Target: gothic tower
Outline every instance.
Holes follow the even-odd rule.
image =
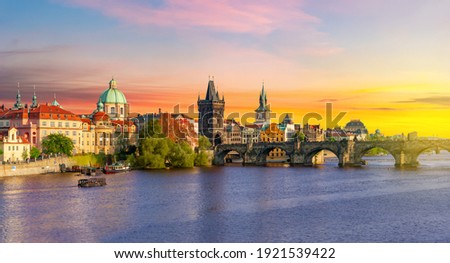
[[[205,99],[201,100],[199,95],[198,101],[199,119],[199,135],[203,135],[207,137],[210,141],[213,146],[215,146],[222,143],[222,139],[224,120],[224,110],[225,106],[224,95],[221,100],[218,92],[215,87],[213,79],[209,81]]]
[[[262,85],[262,90],[260,94],[259,101],[259,107],[255,110],[256,114],[255,120],[255,124],[262,126],[270,123],[270,107],[267,103],[267,99],[264,87],[264,82]]]

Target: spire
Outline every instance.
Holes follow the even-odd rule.
[[[206,95],[205,100],[214,101],[218,101],[219,99],[218,93],[215,88],[214,81],[214,76],[213,78],[209,80],[208,85],[207,91]]]
[[[19,82],[18,82],[16,99],[16,103],[14,104],[14,108],[18,109],[22,109],[23,107],[22,103],[21,102],[20,87],[20,86]]]
[[[99,98],[99,100],[97,104],[97,111],[99,112],[103,112],[104,110],[104,105],[101,100],[101,98]]]
[[[36,108],[38,106],[37,103],[37,98],[35,90],[35,84],[33,88],[34,90],[32,100],[31,108]]]
[[[259,106],[256,110],[257,112],[261,112],[269,110],[269,108],[267,104],[267,99],[265,91],[264,82],[262,82],[262,89],[260,93],[259,100]]]
[[[56,106],[61,107],[61,105],[57,102],[56,97],[56,93],[54,93],[54,100],[51,104],[52,106]]]

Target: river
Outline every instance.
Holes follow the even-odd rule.
[[[154,171],[133,171],[124,174],[106,175],[108,186],[92,188],[77,188],[78,177],[71,174],[55,174],[0,178],[0,242],[450,242],[450,154],[445,152],[438,155],[424,155],[420,157],[421,167],[414,169],[394,169],[394,159],[388,156],[368,157],[368,165],[361,168],[338,168],[336,160],[331,159],[319,167],[249,167],[233,166]]]

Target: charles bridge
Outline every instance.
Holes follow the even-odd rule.
[[[335,154],[339,161],[339,167],[350,166],[359,166],[363,164],[362,158],[370,149],[379,148],[386,150],[395,158],[395,166],[399,167],[418,166],[418,156],[428,150],[432,150],[438,152],[442,149],[450,152],[450,140],[400,140],[398,141],[344,141],[332,142],[328,141],[318,142],[266,142],[243,144],[220,144],[215,147],[213,164],[218,165],[224,165],[226,155],[233,151],[239,153],[243,160],[243,164],[250,165],[265,165],[267,162],[267,155],[272,150],[278,148],[286,152],[290,165],[295,165],[312,166],[314,162],[314,156],[323,150],[327,150]]]

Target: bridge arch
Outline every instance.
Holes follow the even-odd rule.
[[[286,144],[280,143],[273,144],[269,143],[269,144],[260,150],[259,154],[257,155],[256,162],[258,164],[266,164],[267,162],[267,157],[268,155],[272,150],[279,149],[285,152],[288,160],[292,158],[293,152],[293,150],[289,148]]]
[[[317,147],[310,149],[307,153],[306,151],[304,165],[310,166],[314,165],[313,159],[316,155],[322,151],[327,150],[333,153],[338,159],[339,165],[340,165],[343,163],[342,156],[340,153],[339,149],[334,149],[331,147],[323,146],[319,146],[321,147]]]
[[[412,152],[411,155],[411,159],[413,159],[418,165],[419,163],[419,157],[427,151],[431,150],[435,150],[437,149],[441,151],[441,150],[448,151],[446,152],[450,153],[450,145],[442,145],[437,143],[437,144],[428,145],[420,148],[420,149],[417,150]]]
[[[243,162],[245,161],[245,157],[246,149],[240,145],[236,145],[234,148],[232,145],[227,145],[224,147],[222,147],[226,145],[218,145],[215,149],[213,164],[218,165],[223,165],[226,163],[225,158],[230,152],[234,151],[238,153],[239,153],[243,160]]]
[[[355,150],[354,155],[354,163],[357,164],[361,164],[363,160],[362,161],[363,158],[370,150],[378,148],[383,150],[389,153],[394,159],[396,165],[402,163],[400,155],[401,155],[401,150],[390,148],[392,147],[386,146],[388,145],[373,143],[375,144],[370,144]]]

